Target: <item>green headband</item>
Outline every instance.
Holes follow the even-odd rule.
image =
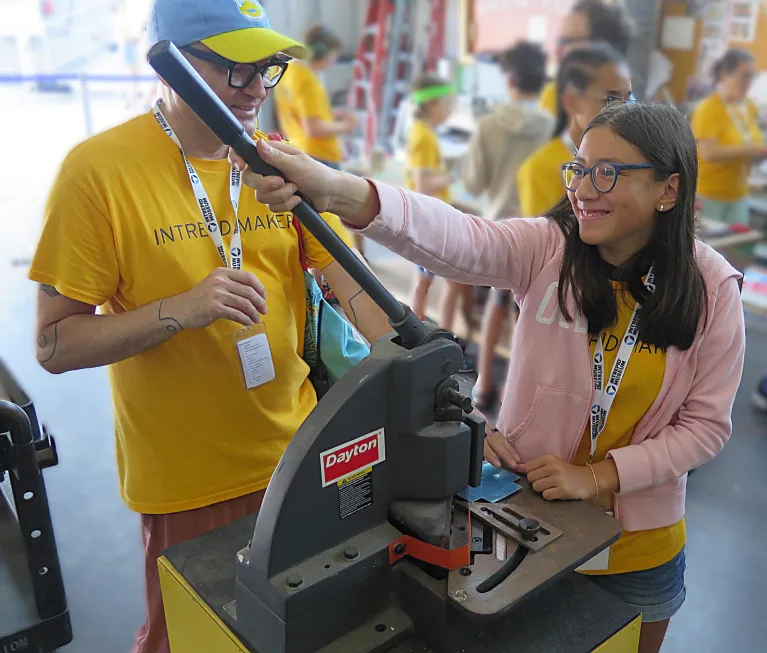
[[[446,84],[423,89],[413,92],[410,99],[413,104],[420,105],[431,100],[456,94],[456,88],[452,85]]]

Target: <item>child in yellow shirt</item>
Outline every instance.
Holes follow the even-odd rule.
[[[303,40],[312,55],[308,62],[293,60],[275,91],[275,108],[284,136],[295,146],[314,158],[338,170],[344,157],[338,135],[351,133],[357,126],[358,122],[355,116],[344,110],[334,110],[327,92],[318,75],[335,64],[341,51],[341,40],[322,25],[315,25],[308,30]]]
[[[455,90],[447,81],[436,76],[427,74],[420,77],[413,86],[410,102],[415,106],[415,120],[408,138],[406,156],[406,186],[411,190],[438,198],[447,203],[451,202],[450,186],[452,178],[443,161],[436,129],[447,120],[452,110]],[[446,280],[446,288],[441,303],[439,324],[452,332],[455,310],[460,298],[462,301],[462,310],[469,329],[473,328],[472,307],[472,287]],[[434,273],[420,267],[413,295],[412,309],[422,320],[425,316],[428,294],[434,280]]]
[[[752,164],[758,159],[767,157],[767,149],[757,121],[758,113],[756,105],[746,96],[757,71],[753,55],[745,50],[731,48],[714,67],[716,90],[696,107],[692,117],[692,128],[698,144],[699,160],[698,192],[701,202],[701,213],[702,217],[732,224],[749,224],[748,196],[749,192],[748,179]]]
[[[308,29],[304,37],[304,43],[311,53],[309,61],[292,60],[274,92],[275,109],[282,133],[288,141],[317,160],[334,169],[340,169],[344,158],[340,136],[350,134],[357,128],[359,121],[353,113],[343,109],[333,109],[329,95],[320,78],[321,73],[335,65],[342,48],[342,43],[336,35],[323,25],[314,25]],[[360,234],[351,234],[350,238],[360,253],[364,253],[364,240]]]
[[[626,102],[632,99],[628,66],[620,53],[609,45],[601,43],[591,43],[570,52],[561,63],[556,82],[558,115],[553,138],[530,156],[519,169],[517,180],[521,217],[537,217],[545,214],[566,197],[562,182],[562,165],[572,161],[576,147],[587,124],[611,102]]]

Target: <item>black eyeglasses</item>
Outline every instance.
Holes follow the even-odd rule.
[[[235,62],[212,52],[205,51],[190,47],[181,47],[182,50],[199,59],[213,64],[228,70],[228,85],[233,88],[243,89],[250,85],[257,75],[261,75],[265,88],[273,88],[279,82],[289,65],[288,61],[277,59],[271,59],[264,64]]]
[[[577,162],[570,162],[562,166],[563,179],[566,189],[572,192],[576,191],[585,177],[589,175],[596,190],[601,193],[609,193],[614,189],[619,175],[625,170],[649,169],[654,167],[651,163],[635,164],[616,164],[607,162],[599,163],[589,168]]]

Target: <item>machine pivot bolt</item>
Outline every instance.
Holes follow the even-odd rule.
[[[286,584],[289,589],[297,589],[302,586],[304,581],[302,577],[297,575],[291,575],[286,580]]]
[[[524,518],[519,521],[519,526],[523,539],[532,540],[537,532],[541,529],[540,524],[536,519]]]
[[[447,402],[459,408],[465,413],[469,413],[473,410],[473,406],[471,398],[462,394],[453,388],[449,387],[445,387],[442,392],[442,398]]]
[[[395,544],[393,548],[393,552],[397,555],[401,555],[405,553],[406,549],[406,548],[404,544],[400,542],[400,543]]]
[[[359,552],[356,546],[350,546],[345,548],[342,553],[343,557],[347,560],[353,560],[359,556]]]

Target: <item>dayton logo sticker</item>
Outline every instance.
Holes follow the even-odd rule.
[[[234,0],[238,7],[239,12],[246,18],[253,21],[261,21],[265,16],[264,10],[258,2],[254,0]]]
[[[373,466],[385,460],[385,447],[384,428],[373,432],[329,450],[320,453],[322,484],[323,488],[357,472]]]

